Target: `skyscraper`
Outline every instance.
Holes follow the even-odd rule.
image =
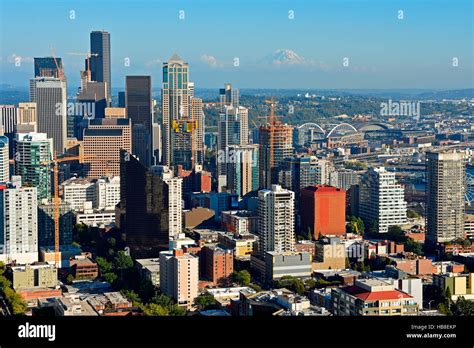
[[[0,105],[0,125],[4,127],[3,128],[5,134],[13,133],[15,130],[15,126],[18,122],[18,117],[17,108],[13,105]]]
[[[218,126],[217,151],[218,191],[221,191],[230,184],[227,183],[227,160],[228,156],[224,155],[229,151],[229,146],[234,145],[248,145],[248,109],[237,105],[230,104],[229,106],[225,105],[223,110],[219,115]],[[238,101],[238,93],[232,93],[235,97]],[[221,99],[227,100],[225,99],[221,94]],[[235,99],[232,99],[232,103],[235,103]],[[219,159],[225,159],[223,161]]]
[[[21,185],[2,184],[0,187],[0,260],[4,262],[32,263],[38,260],[38,235],[37,212],[37,191],[36,187],[21,187]]]
[[[239,107],[239,89],[233,89],[231,84],[230,83],[226,83],[224,87],[225,88],[220,89],[219,92],[220,110],[221,112],[225,112],[225,107],[227,106],[231,106],[235,108]]]
[[[120,150],[131,151],[132,138],[130,120],[128,119],[94,119],[89,121],[88,128],[84,130],[83,143],[83,152],[86,157],[84,161],[84,175],[88,178],[99,178],[103,176],[111,175],[116,176],[120,175]]]
[[[109,107],[111,104],[111,58],[110,35],[107,31],[92,31],[90,35],[90,50],[91,54],[90,61],[91,81],[104,82],[107,84],[107,102]]]
[[[202,109],[202,100],[194,97],[194,84],[189,81],[189,66],[180,57],[175,54],[169,60],[163,64],[162,110],[163,134],[163,144],[162,142],[163,153],[162,160],[165,165],[176,167],[174,166],[182,165],[184,169],[192,169],[193,165],[198,164],[202,164],[204,147],[204,115]]]
[[[464,199],[465,185],[465,164],[463,154],[456,152],[448,152],[442,153],[430,152],[426,154],[427,161],[426,174],[426,239],[432,242],[445,242],[464,237],[464,215],[465,203]]]
[[[9,181],[9,140],[5,135],[4,136],[2,131],[0,131],[0,182],[5,183]]]
[[[228,146],[229,160],[227,164],[227,187],[230,192],[239,194],[240,198],[249,192],[258,190],[259,186],[258,147],[258,145],[233,145]]]
[[[126,243],[130,248],[131,256],[135,258],[144,258],[157,257],[160,251],[167,250],[169,242],[169,215],[168,210],[169,202],[167,185],[160,177],[149,170],[134,157],[125,151],[121,151],[121,160],[120,183],[121,199],[116,220],[126,236]]]
[[[294,192],[284,189],[279,185],[272,185],[270,190],[266,189],[259,191],[258,198],[258,213],[259,223],[258,227],[259,243],[259,248],[258,252],[262,257],[267,251],[286,252],[294,251],[295,238],[294,223]]]
[[[37,105],[37,128],[38,132],[47,134],[48,138],[53,139],[54,152],[58,155],[62,154],[66,145],[67,135],[67,100],[66,81],[55,78],[44,77],[34,79],[34,86]]]
[[[50,168],[47,163],[52,159],[52,140],[48,138],[45,133],[17,133],[15,140],[15,154],[14,158],[15,168],[15,175],[22,176],[22,183],[37,187],[37,195],[39,200],[45,199],[50,197],[51,189],[51,181]]]
[[[368,229],[375,223],[379,233],[387,233],[389,227],[405,223],[407,219],[407,204],[404,198],[404,189],[402,185],[398,184],[395,178],[395,173],[389,172],[383,167],[371,168],[362,176],[360,183],[359,208],[360,215]]]
[[[152,113],[151,76],[126,76],[126,109],[127,117],[131,120],[132,126],[132,153],[138,157],[141,163],[148,167],[151,163],[152,147]]]

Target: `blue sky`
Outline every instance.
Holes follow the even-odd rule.
[[[215,0],[169,1],[133,0],[0,0],[0,82],[24,87],[33,73],[32,56],[49,56],[53,45],[57,56],[62,56],[70,87],[76,88],[83,63],[82,57],[68,55],[69,52],[86,52],[89,48],[89,31],[103,29],[110,32],[112,52],[112,87],[123,87],[125,75],[144,74],[152,76],[154,88],[161,85],[160,65],[175,52],[191,64],[191,78],[198,87],[218,87],[229,81],[242,88],[461,88],[474,87],[474,47],[473,0],[296,0],[274,1],[238,0],[233,1]],[[15,57],[22,57],[21,66],[14,66]],[[124,58],[130,58],[130,67],[124,67]],[[343,58],[349,58],[349,66],[343,67]],[[458,58],[458,67],[452,67],[453,58]],[[184,11],[184,21],[178,17],[180,10]],[[239,67],[234,66],[234,58],[239,58]],[[289,19],[289,11],[294,11],[294,19]],[[403,11],[403,19],[398,19],[399,10]],[[72,10],[76,18],[69,18]]]

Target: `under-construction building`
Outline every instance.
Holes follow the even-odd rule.
[[[280,121],[276,121],[274,113],[274,105],[272,101],[269,121],[264,125],[260,126],[259,133],[260,134],[259,141],[260,145],[259,156],[259,167],[260,171],[259,182],[261,188],[271,189],[272,184],[278,184],[278,174],[280,165],[284,159],[291,156],[293,152],[292,137],[293,130],[290,125],[281,123]]]

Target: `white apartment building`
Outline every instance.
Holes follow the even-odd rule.
[[[389,172],[383,167],[371,168],[362,176],[360,183],[360,194],[359,199],[360,215],[368,229],[373,223],[377,223],[379,233],[387,233],[389,227],[406,223],[407,219],[407,204],[404,198],[404,189],[402,185],[398,184],[395,178],[395,173]]]
[[[168,186],[169,212],[169,234],[170,238],[177,238],[182,231],[183,224],[182,219],[182,191],[183,179],[178,177],[174,177],[173,171],[168,166],[160,165],[150,167],[152,171],[163,179]]]
[[[0,234],[0,261],[7,263],[14,261],[18,263],[30,263],[38,261],[38,224],[37,201],[37,188],[8,185],[0,188]]]
[[[294,251],[295,236],[294,225],[294,199],[295,195],[292,191],[284,189],[279,185],[272,185],[271,190],[266,189],[259,191],[258,198],[258,212],[259,222],[258,226],[259,244],[259,254],[264,256],[264,253],[269,251],[282,252]]]
[[[120,200],[120,177],[117,176],[113,177],[107,177],[95,180],[91,180],[82,178],[72,178],[67,180],[61,184],[63,191],[63,200],[71,204],[71,208],[76,211],[84,211],[86,203],[90,203],[92,208],[96,210],[114,210],[116,205]]]
[[[184,253],[183,250],[176,249],[172,251],[164,251],[160,253],[159,266],[160,264],[160,288],[162,293],[175,299],[180,306],[192,307],[194,300],[198,295],[199,269],[199,258],[193,255]]]

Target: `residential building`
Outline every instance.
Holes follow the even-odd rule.
[[[15,186],[11,184],[0,184],[0,261],[7,263],[15,261],[19,263],[30,263],[38,260],[38,238],[37,187],[22,187],[21,184]]]
[[[346,230],[345,217],[346,193],[344,189],[321,185],[309,186],[301,190],[301,230],[304,235],[308,231],[316,240],[321,236],[331,235],[332,236],[345,234]]]
[[[456,301],[459,297],[463,297],[467,300],[474,301],[474,273],[450,273],[436,275],[438,274],[433,275],[433,285],[441,290],[441,292],[445,294],[449,288],[451,296],[451,301]]]
[[[444,242],[451,241],[457,238],[464,238],[464,212],[465,200],[464,195],[465,189],[465,162],[462,153],[454,152],[438,153],[434,152],[430,152],[426,154],[427,161],[426,170],[426,239],[431,242]]]
[[[250,234],[248,233],[258,234],[258,217],[252,212],[244,210],[235,210],[233,211],[225,211],[221,213],[221,224],[224,230],[234,233],[235,235]]]
[[[164,251],[160,253],[160,289],[163,294],[171,297],[176,301],[179,306],[185,306],[189,309],[193,306],[194,300],[198,295],[199,269],[199,258],[188,253],[185,253],[181,250],[176,249],[172,251]]]
[[[227,145],[227,151],[229,155],[227,165],[226,173],[225,176],[227,181],[226,185],[229,192],[236,193],[241,197],[252,191],[258,190],[259,186],[258,146],[258,145]]]
[[[272,185],[271,190],[266,189],[259,191],[259,197],[258,213],[259,223],[258,229],[259,243],[259,254],[263,257],[267,251],[284,252],[290,252],[294,250],[295,237],[294,224],[294,192],[284,189],[279,185]]]
[[[371,168],[362,176],[360,183],[359,204],[360,217],[363,219],[367,229],[376,224],[379,233],[384,233],[388,232],[389,227],[406,223],[407,219],[407,205],[404,196],[404,189],[402,185],[398,184],[395,178],[395,173],[389,172],[383,167]]]
[[[40,263],[36,263],[28,264],[21,266],[11,266],[12,274],[12,285],[15,290],[19,290],[25,288],[49,288],[58,286],[57,268],[53,265],[48,264],[39,262]]]
[[[50,167],[49,163],[52,159],[53,141],[49,139],[45,133],[17,133],[15,140],[15,155],[14,159],[15,171],[15,175],[21,176],[24,184],[35,186],[38,190],[38,200],[46,199],[50,197],[51,191],[51,182]]]
[[[345,316],[397,316],[418,315],[418,305],[415,299],[410,295],[402,291],[395,289],[394,285],[375,279],[367,279],[363,280],[356,280],[355,285],[332,289],[333,307],[334,315]]]
[[[54,213],[54,206],[52,202],[43,202],[42,204],[38,204],[38,241],[39,247],[50,247],[55,245]],[[64,202],[60,202],[58,206],[59,214],[59,245],[70,245],[72,242],[73,229],[75,224],[75,215],[69,203]]]
[[[233,249],[225,249],[216,245],[205,245],[200,252],[202,264],[201,273],[203,278],[210,281],[214,285],[228,285],[231,281],[231,276],[234,270]]]
[[[160,267],[159,258],[151,258],[149,259],[139,259],[135,260],[137,267],[142,279],[149,281],[155,286],[159,287],[160,283]]]

